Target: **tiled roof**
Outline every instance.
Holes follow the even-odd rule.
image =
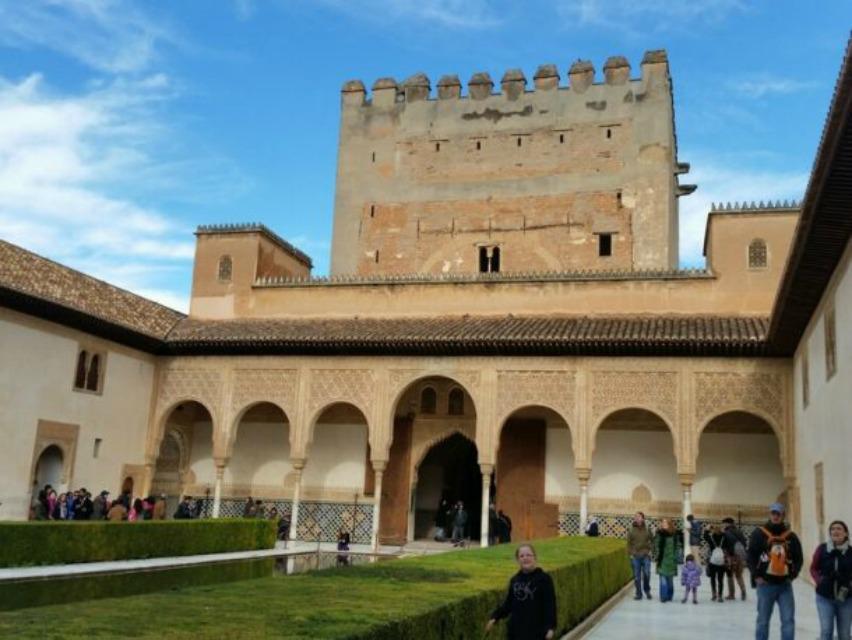
[[[561,316],[516,316],[508,315],[421,318],[279,319],[203,320],[188,318],[179,323],[167,337],[167,352],[177,354],[224,353],[310,354],[434,354],[438,355],[469,354],[650,354],[705,355],[761,355],[764,350],[768,319],[743,317],[618,317],[596,318]]]
[[[60,316],[74,326],[98,334],[110,324],[117,331],[161,341],[173,326],[185,316],[177,311],[52,261],[0,239],[0,304],[28,312],[36,306],[41,310],[37,315],[60,321]]]

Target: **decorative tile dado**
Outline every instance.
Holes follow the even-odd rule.
[[[673,426],[677,425],[678,403],[678,373],[669,371],[598,371],[592,373],[591,395],[592,399],[592,414],[595,424],[611,411],[627,408],[645,408],[657,412]]]
[[[699,426],[721,413],[734,410],[756,410],[772,418],[779,428],[783,428],[784,382],[782,373],[763,373],[704,372],[695,374],[695,418]]]
[[[254,402],[265,401],[274,403],[287,413],[294,409],[298,376],[297,369],[235,369],[233,375],[232,411],[237,412]]]
[[[526,406],[539,405],[553,408],[570,425],[572,421],[575,399],[575,373],[566,371],[524,371],[506,370],[497,372],[497,414],[500,419],[505,419],[513,411]]]
[[[310,371],[310,389],[308,409],[309,415],[314,416],[318,410],[334,402],[348,402],[354,404],[365,414],[365,418],[369,420],[375,394],[375,375],[372,370],[360,369],[319,369]]]

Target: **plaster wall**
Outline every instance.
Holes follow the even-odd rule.
[[[213,454],[213,430],[212,423],[208,421],[200,421],[192,424],[192,437],[189,458],[189,469],[196,485],[207,485],[212,489],[216,476]]]
[[[289,427],[287,423],[266,422],[251,422],[245,421],[239,425],[233,452],[224,473],[223,482],[226,486],[231,484],[231,491],[238,487],[249,489],[246,493],[253,496],[273,492],[281,492],[288,474],[293,470],[290,461]]]
[[[571,434],[567,427],[548,427],[546,434],[545,475],[545,495],[549,497],[579,496],[579,484],[575,470],[574,457],[571,441]]]
[[[658,431],[626,431],[605,429],[598,432],[596,447],[592,462],[592,473],[589,485],[590,500],[630,500],[635,489],[641,484],[650,490],[652,501],[680,501],[682,496],[680,483],[678,478],[672,438],[668,432]]]
[[[852,328],[852,243],[850,243],[796,351],[794,371],[794,401],[796,432],[796,462],[801,502],[801,533],[807,554],[825,537],[828,523],[836,518],[852,524],[852,503],[849,499],[849,490],[852,485],[849,453],[852,449]],[[835,312],[836,342],[836,372],[829,379],[826,368],[825,311],[833,305]],[[818,494],[816,484],[816,467],[822,464],[824,483],[823,501],[825,521],[818,523]],[[805,406],[803,395],[803,364],[808,363],[809,401]]]
[[[54,421],[79,426],[75,456],[66,483],[73,488],[85,487],[94,494],[105,488],[115,493],[121,486],[123,464],[144,465],[146,437],[155,369],[152,357],[92,336],[5,309],[0,309],[0,428],[5,443],[0,453],[0,519],[26,519],[28,515],[32,488],[30,475],[39,420]],[[102,393],[74,391],[73,384],[78,351],[81,346],[106,354]],[[94,457],[95,437],[101,439],[98,457]]]
[[[367,427],[363,424],[328,424],[320,423],[315,426],[313,441],[309,451],[308,460],[304,469],[302,482],[305,488],[306,496],[310,497],[311,491],[337,492],[348,493],[350,498],[355,494],[363,497],[365,470],[367,455]]]

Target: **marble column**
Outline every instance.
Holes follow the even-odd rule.
[[[682,514],[683,520],[683,536],[684,556],[690,553],[690,536],[688,523],[686,517],[692,513],[692,497],[691,492],[694,479],[694,474],[680,474],[680,480],[682,488],[682,504],[683,510]]]
[[[591,471],[590,469],[581,468],[576,470],[580,490],[579,503],[580,535],[584,535],[588,521],[589,516],[588,509],[588,494],[589,482]]]
[[[298,540],[298,524],[301,493],[302,474],[305,463],[305,459],[292,459],[293,472],[295,476],[293,491],[289,534],[288,538],[292,541]]]
[[[383,474],[386,466],[386,461],[372,461],[375,476],[374,485],[374,496],[373,515],[371,539],[371,547],[374,551],[378,550],[379,544],[379,536],[381,509],[382,487]]]
[[[481,516],[481,526],[480,547],[487,547],[489,544],[490,509],[491,497],[490,492],[491,480],[491,476],[493,469],[493,465],[487,464],[481,464],[480,467],[482,475],[482,493]]]
[[[212,512],[212,518],[219,518],[220,513],[222,484],[226,463],[221,461],[216,461],[215,470],[215,477],[214,492]]]

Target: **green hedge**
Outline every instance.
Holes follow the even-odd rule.
[[[269,520],[218,519],[212,520],[120,522],[0,522],[0,567],[61,564],[189,555],[273,548],[276,540],[275,523]]]
[[[480,638],[488,616],[504,595],[510,577],[517,569],[513,557],[515,545],[502,545],[487,549],[462,551],[282,577],[273,577],[141,595],[123,599],[24,609],[0,614],[0,637],[50,639],[50,625],[44,626],[44,619],[61,620],[55,637],[70,638],[108,637],[127,626],[128,612],[132,612],[134,637],[160,639],[166,631],[170,638],[318,638],[364,640],[436,640]],[[631,576],[623,540],[578,537],[536,541],[540,565],[553,576],[557,592],[559,632],[572,628],[627,583]],[[501,623],[488,638],[505,638],[505,623]]]
[[[4,611],[93,600],[121,595],[128,596],[190,587],[266,577],[272,573],[275,560],[271,558],[257,559],[135,572],[80,576],[46,580],[42,579],[8,582],[0,582],[0,611]]]

